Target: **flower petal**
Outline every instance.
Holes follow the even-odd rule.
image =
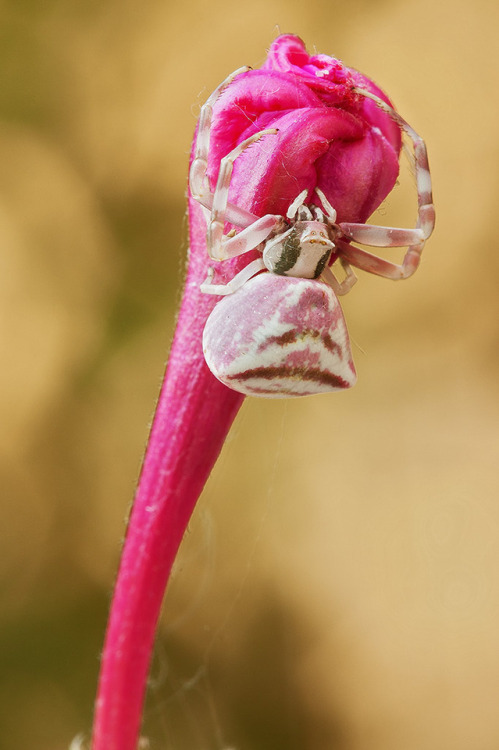
[[[278,129],[277,135],[267,135],[257,144],[243,152],[234,165],[231,200],[240,206],[243,199],[250,210],[257,214],[274,213],[285,215],[290,203],[306,188],[311,194],[318,182],[316,163],[321,160],[336,143],[353,142],[363,137],[364,129],[363,122],[341,109],[321,107],[302,109],[286,113],[274,119],[271,126]],[[257,120],[252,129],[259,130],[262,122]],[[251,135],[249,129],[245,135]]]
[[[328,199],[337,211],[339,221],[364,222],[379,205],[392,189],[398,176],[399,167],[397,154],[379,130],[371,128],[367,130],[362,139],[354,141],[334,141],[328,151],[318,160],[317,167],[318,183]]]
[[[291,111],[296,109],[322,107],[321,100],[306,85],[296,81],[285,74],[277,72],[270,73],[261,69],[259,70],[250,70],[237,76],[226,90],[222,92],[214,107],[213,118],[210,140],[209,174],[213,183],[216,178],[220,161],[225,156],[240,142],[251,133],[247,133],[248,127],[264,114],[270,119],[258,128],[272,127],[271,120],[285,111]]]

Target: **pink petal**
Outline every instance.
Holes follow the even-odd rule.
[[[399,167],[397,154],[380,132],[370,129],[365,134],[363,138],[353,142],[335,141],[329,149],[317,162],[318,183],[337,212],[339,221],[347,221],[364,222],[378,206],[393,188],[398,175]]]
[[[306,85],[296,81],[284,74],[277,72],[269,74],[266,70],[251,70],[238,76],[221,95],[214,108],[213,125],[211,132],[209,170],[214,185],[220,160],[248,135],[248,127],[264,114],[269,118],[262,127],[272,127],[271,123],[272,119],[279,116],[282,112],[307,107],[323,107],[320,99]]]
[[[363,137],[364,123],[352,115],[340,109],[322,107],[294,110],[274,119],[270,125],[278,129],[278,135],[266,135],[261,143],[243,152],[235,163],[233,188],[231,192],[231,200],[237,204],[248,194],[252,197],[250,210],[260,215],[268,213],[285,214],[289,205],[303,189],[312,191],[318,183],[316,164],[337,144],[353,142]],[[251,130],[260,130],[261,122],[257,121]],[[249,128],[246,135],[251,133]]]
[[[377,95],[389,104],[390,100],[382,90],[368,78],[354,69],[348,67],[335,58],[322,54],[309,57],[303,42],[298,36],[284,35],[276,39],[270,48],[264,68],[269,70],[290,73],[317,93],[323,102],[331,106],[340,106],[357,113],[370,124],[379,128],[397,152],[400,148],[401,136],[399,127],[370,100],[360,99],[351,91],[353,86],[357,86]]]

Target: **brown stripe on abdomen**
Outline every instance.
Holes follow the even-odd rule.
[[[339,344],[334,341],[329,333],[323,334],[319,331],[315,331],[310,329],[306,329],[302,331],[294,330],[288,331],[281,335],[268,337],[258,347],[259,352],[265,351],[269,346],[275,345],[283,347],[307,338],[314,339],[319,339],[326,349],[332,353],[336,353],[341,355],[341,348]]]
[[[268,381],[282,379],[295,379],[301,381],[311,381],[326,386],[339,389],[348,388],[349,384],[341,377],[330,372],[312,368],[305,370],[298,368],[291,368],[284,366],[274,366],[272,367],[261,367],[245,370],[228,376],[228,380],[239,380],[246,381],[254,379],[259,379]]]

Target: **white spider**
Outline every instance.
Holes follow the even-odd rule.
[[[418,197],[418,218],[415,228],[397,228],[346,222],[336,223],[336,212],[320,189],[316,188],[315,193],[323,207],[305,203],[308,191],[301,192],[289,207],[285,217],[273,214],[259,217],[227,201],[234,161],[249,146],[264,136],[278,133],[275,129],[262,130],[239,144],[221,162],[215,190],[211,191],[207,171],[213,106],[220,94],[238,74],[249,69],[241,68],[229,76],[210,96],[201,110],[194,157],[190,171],[190,190],[193,198],[209,211],[207,246],[210,259],[217,261],[233,258],[256,248],[262,252],[262,257],[252,261],[227,284],[212,284],[213,268],[200,288],[203,293],[226,295],[235,292],[260,271],[266,270],[273,274],[313,279],[322,276],[339,296],[348,292],[357,279],[351,266],[391,279],[407,278],[417,269],[425,242],[433,231],[435,218],[427,153],[424,141],[396,111],[380,98],[366,90],[354,87],[353,92],[372,100],[395,121],[412,142]],[[353,245],[352,241],[375,247],[409,247],[402,262],[399,266]],[[327,264],[334,249],[347,275],[340,284]],[[224,225],[227,221],[242,229],[236,234],[224,235]]]

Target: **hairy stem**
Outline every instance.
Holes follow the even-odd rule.
[[[224,440],[244,397],[228,389],[213,377],[206,366],[201,347],[201,337],[206,317],[217,300],[199,293],[199,283],[206,275],[204,228],[199,213],[194,211],[191,217],[191,260],[175,337],[157,408],[127,532],[113,598],[102,659],[91,750],[134,750],[137,744],[146,684],[156,628],[165,589],[174,559],[196,502],[223,445]]]

